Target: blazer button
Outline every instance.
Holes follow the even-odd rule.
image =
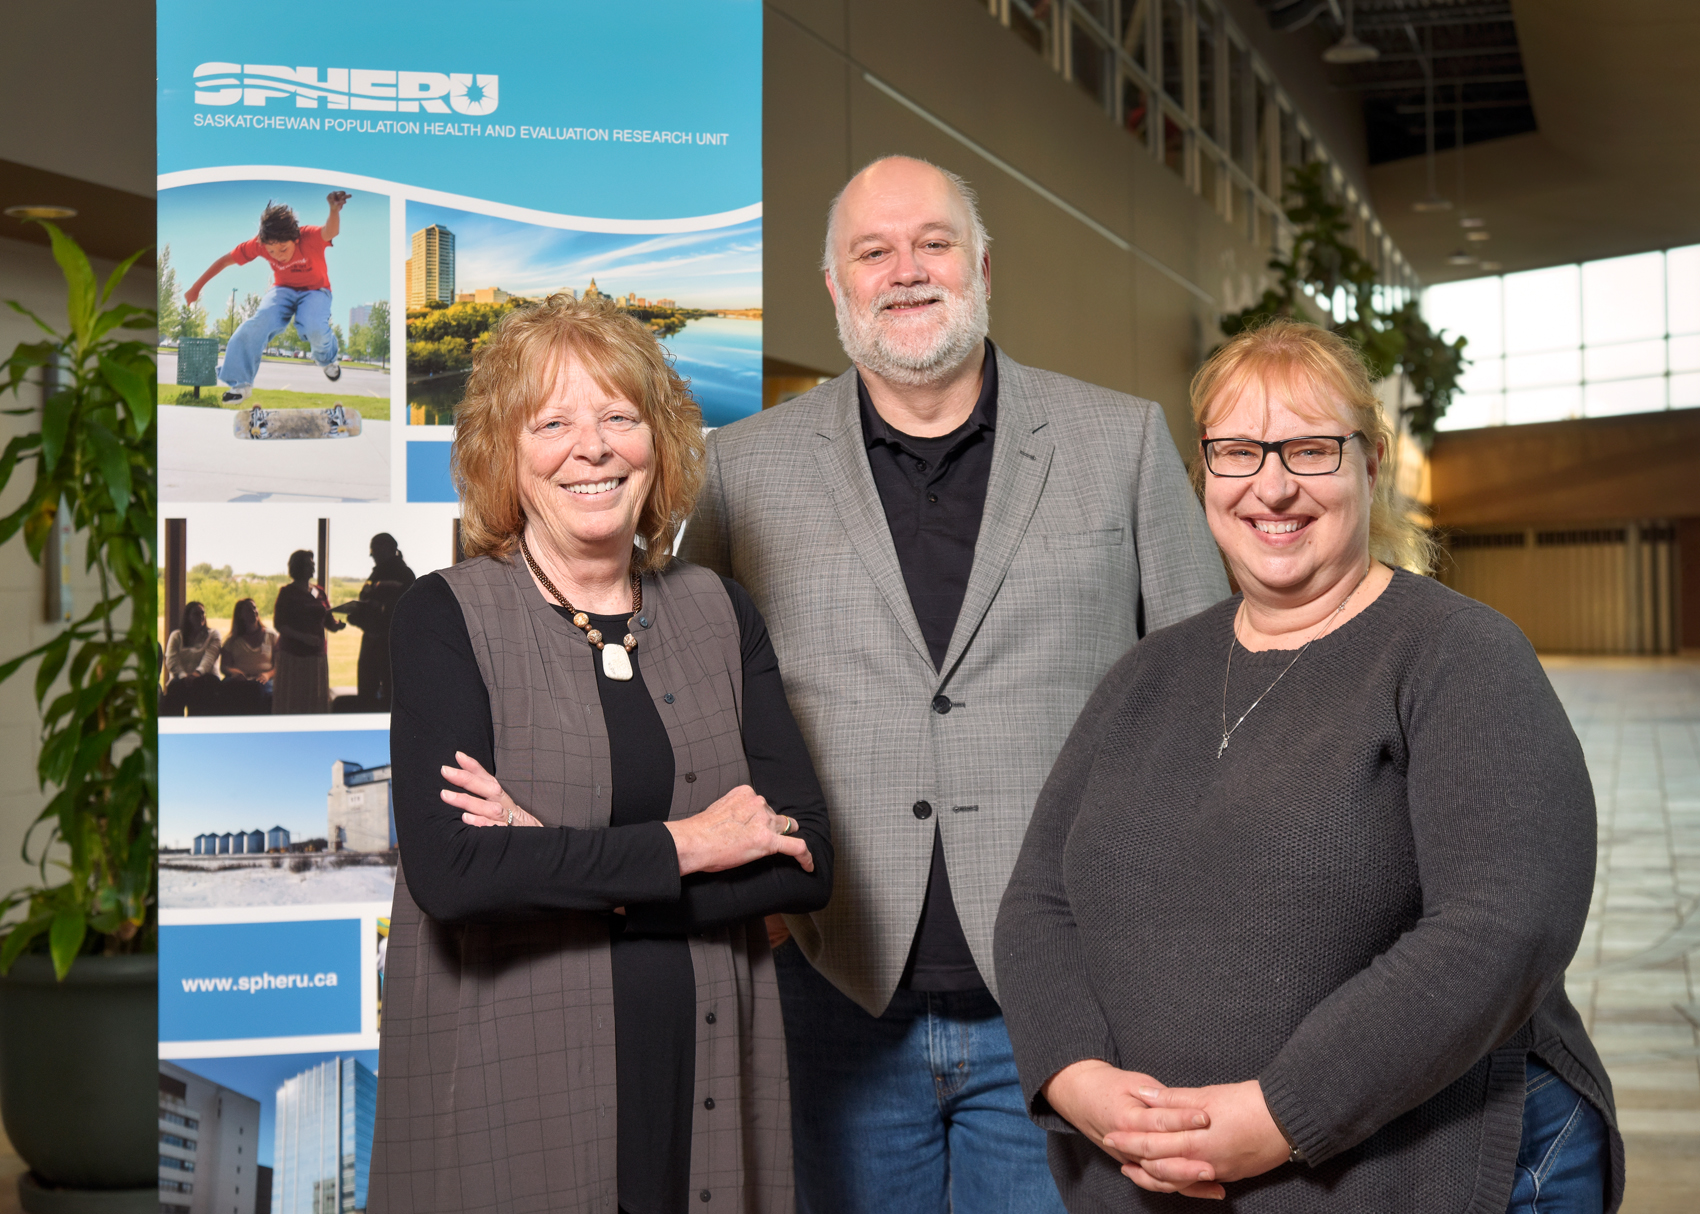
[[[640,615],[637,622],[641,628],[647,629],[650,625],[650,619],[645,615]]]
[[[688,783],[694,783],[697,779],[697,775],[693,772],[687,772],[684,777],[685,781]]]
[[[705,1014],[705,1022],[710,1025],[715,1024],[717,1019],[716,1013],[712,1011]]]
[[[701,1202],[706,1203],[711,1200],[711,1192],[706,1189],[700,1191],[699,1196]]]
[[[663,698],[665,703],[671,704],[675,702],[675,697],[673,693],[666,693]]]
[[[705,1099],[704,1104],[704,1109],[712,1111],[715,1107],[715,1103],[714,1098],[710,1097]]]
[[[924,820],[930,817],[933,813],[933,809],[929,802],[925,800],[918,800],[912,807],[912,813],[918,819]]]
[[[940,715],[947,714],[951,711],[952,705],[948,695],[941,693],[933,698],[931,702],[931,706],[934,711]]]

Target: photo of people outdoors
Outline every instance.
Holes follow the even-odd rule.
[[[180,186],[160,192],[158,286],[161,498],[168,501],[386,501],[389,493],[389,197],[291,181],[230,181]]]
[[[452,515],[442,510],[401,512],[345,506],[324,518],[298,508],[262,527],[243,515],[204,509],[165,523],[166,546],[182,546],[181,579],[161,575],[159,632],[163,653],[159,707],[161,717],[388,712],[391,694],[390,623],[396,603],[418,575],[452,563],[454,529]]]
[[[507,312],[558,293],[577,298],[607,297],[653,330],[689,383],[708,427],[724,425],[761,409],[762,297],[762,228],[760,219],[712,231],[635,235],[567,231],[409,201],[406,323],[408,421],[415,425],[449,425],[464,392],[474,353],[488,342],[491,329]]]

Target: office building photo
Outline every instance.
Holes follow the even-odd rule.
[[[358,1060],[335,1056],[285,1081],[277,1090],[274,1159],[274,1214],[351,1214],[365,1210],[377,1087],[376,1075]]]
[[[450,304],[455,301],[456,272],[455,267],[455,234],[440,225],[431,225],[412,233],[410,241],[411,252],[406,262],[406,298],[408,310],[421,309],[432,303]]]
[[[159,1071],[159,1201],[161,1214],[270,1214],[269,1169],[258,1164],[260,1101],[211,1082],[174,1063],[161,1061]]]

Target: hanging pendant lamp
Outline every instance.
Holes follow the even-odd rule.
[[[1432,46],[1430,33],[1425,28],[1425,45],[1419,59],[1425,77],[1425,160],[1427,179],[1427,193],[1425,197],[1412,203],[1412,210],[1419,212],[1449,211],[1452,207],[1452,202],[1437,195],[1436,179],[1434,100],[1434,84],[1431,54]]]
[[[1326,49],[1321,57],[1330,64],[1354,64],[1372,62],[1379,58],[1379,48],[1356,39],[1353,29],[1354,10],[1354,0],[1345,0],[1345,32],[1340,41]]]

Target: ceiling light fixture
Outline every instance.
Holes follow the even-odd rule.
[[[1503,269],[1502,262],[1485,260],[1479,263],[1479,268],[1485,272],[1492,273],[1496,273]]]
[[[1461,248],[1448,255],[1446,259],[1447,264],[1454,266],[1467,266],[1476,264],[1477,260],[1474,255]]]
[[[1491,234],[1484,229],[1472,229],[1465,232],[1466,241],[1479,242],[1490,240]]]
[[[73,208],[60,205],[44,204],[21,204],[5,208],[4,214],[9,217],[21,220],[61,220],[73,218],[79,213]]]
[[[1329,64],[1354,64],[1372,62],[1379,58],[1379,48],[1356,39],[1353,29],[1354,0],[1345,0],[1345,32],[1341,40],[1324,51],[1322,57]]]
[[[1434,104],[1434,82],[1431,57],[1428,53],[1431,49],[1431,32],[1425,26],[1425,41],[1418,51],[1419,62],[1424,74],[1425,158],[1427,192],[1425,197],[1412,203],[1413,211],[1424,213],[1451,210],[1452,202],[1438,195],[1436,179]],[[1415,41],[1415,33],[1409,34]]]
[[[1459,222],[1461,227],[1467,229],[1477,229],[1486,227],[1486,222],[1485,218],[1474,216],[1465,216],[1460,218]]]

